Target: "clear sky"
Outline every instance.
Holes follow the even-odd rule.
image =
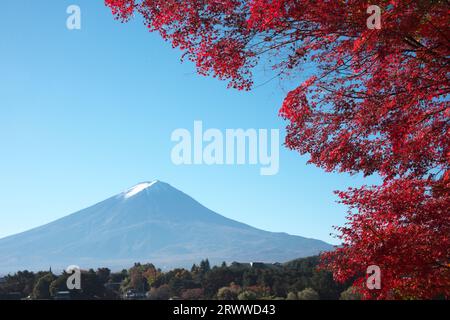
[[[225,216],[265,230],[290,233],[337,243],[330,235],[333,225],[343,225],[346,208],[337,204],[333,191],[376,181],[374,177],[366,181],[359,176],[329,173],[306,163],[308,158],[281,147],[279,174],[272,176],[260,176],[258,166],[247,165],[237,166],[175,166],[169,157],[174,144],[170,139],[172,131],[178,128],[192,129],[194,120],[202,120],[205,128],[249,128],[284,129],[285,123],[277,114],[289,86],[274,80],[248,93],[225,88],[227,84],[211,77],[198,76],[191,62],[180,63],[180,51],[173,49],[156,34],[150,34],[138,19],[124,25],[116,21],[101,0],[51,0],[35,1],[15,0],[2,3],[0,20],[0,237],[27,230],[77,211],[122,191],[140,182],[157,179],[167,182],[191,196],[207,207]],[[82,30],[71,31],[66,28],[67,8],[70,4],[79,5],[82,11]],[[257,72],[256,85],[270,78],[261,67]],[[299,74],[298,83],[304,77]]]

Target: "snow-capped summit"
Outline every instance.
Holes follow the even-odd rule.
[[[332,246],[322,241],[279,233],[267,232],[227,218],[208,209],[184,193],[164,182],[154,181],[140,183],[129,189],[92,206],[43,226],[15,235],[0,239],[0,274],[22,270],[46,270],[49,265],[60,270],[70,265],[77,265],[83,268],[109,267],[115,269],[130,267],[135,262],[151,262],[160,267],[188,267],[206,257],[213,263],[238,261],[245,262],[257,261],[266,262],[281,262],[301,257],[317,254],[322,251],[331,250]]]
[[[159,182],[158,180],[155,180],[151,182],[146,182],[140,183],[129,189],[124,192],[124,198],[129,198],[150,187],[155,184]]]

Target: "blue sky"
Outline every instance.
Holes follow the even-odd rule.
[[[180,63],[180,51],[173,49],[156,34],[150,34],[138,19],[124,25],[115,21],[101,0],[43,1],[14,0],[4,3],[0,12],[0,209],[0,237],[27,230],[84,208],[143,181],[158,179],[169,183],[191,196],[207,207],[225,216],[266,230],[290,233],[337,243],[330,235],[333,225],[343,225],[346,208],[337,204],[333,191],[376,181],[374,177],[366,181],[359,176],[324,172],[321,168],[306,164],[307,158],[281,147],[279,174],[272,176],[259,176],[259,166],[176,166],[171,162],[170,153],[174,144],[170,139],[172,131],[178,128],[192,129],[194,120],[202,120],[205,128],[250,128],[283,129],[285,124],[277,112],[290,85],[273,81],[250,92],[240,92],[226,88],[226,83],[210,77],[199,76],[191,63]],[[66,8],[71,4],[80,5],[82,12],[82,30],[71,31],[66,28]],[[259,67],[255,84],[264,82],[271,76]],[[299,74],[298,81],[305,77]]]

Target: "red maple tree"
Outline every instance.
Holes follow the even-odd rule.
[[[338,229],[343,244],[334,251],[323,255],[324,266],[332,270],[337,280],[356,279],[355,286],[368,298],[384,299],[450,297],[450,195],[449,144],[450,4],[444,0],[398,0],[374,1],[381,9],[381,29],[368,29],[368,1],[354,0],[247,0],[104,0],[117,18],[126,21],[135,14],[140,14],[151,31],[157,31],[195,63],[199,73],[228,80],[231,87],[247,90],[252,88],[252,68],[259,63],[270,63],[279,76],[301,74],[305,65],[315,64],[315,74],[287,94],[279,114],[288,121],[286,146],[310,157],[309,162],[330,171],[355,173],[362,172],[365,176],[377,174],[384,180],[380,186],[368,186],[337,193],[343,203],[349,206],[348,223]],[[378,265],[383,273],[381,290],[368,290],[365,285],[366,267],[373,264]]]

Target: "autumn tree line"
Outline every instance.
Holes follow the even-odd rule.
[[[319,257],[300,258],[284,264],[261,264],[255,265],[236,263],[229,264],[223,263],[219,266],[211,266],[207,259],[193,265],[191,269],[178,268],[168,271],[163,271],[150,263],[145,264],[137,263],[129,269],[118,272],[113,272],[107,268],[92,269],[81,272],[81,290],[68,290],[66,283],[70,274],[64,272],[58,275],[50,271],[42,271],[38,272],[22,271],[6,276],[0,284],[0,299],[53,299],[62,291],[70,291],[70,299],[139,299],[162,300],[174,299],[197,300],[207,299],[230,300],[253,300],[262,299],[270,300],[275,299],[282,300],[359,299],[360,297],[348,283],[340,284],[334,281],[331,273],[327,271],[321,271],[316,268],[319,262]]]

